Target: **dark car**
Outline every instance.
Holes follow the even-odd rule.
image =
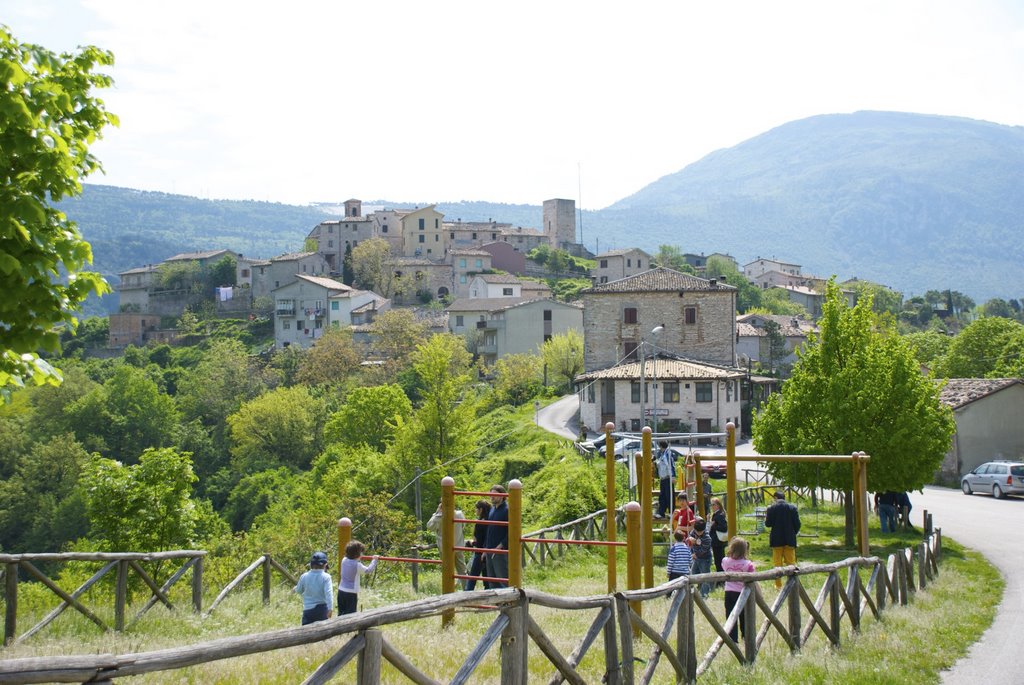
[[[984,463],[962,477],[961,482],[961,489],[965,495],[970,495],[978,492],[990,494],[999,500],[1009,494],[1019,495],[1024,493],[1024,462],[998,460]]]

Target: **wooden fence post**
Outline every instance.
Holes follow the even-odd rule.
[[[351,540],[352,530],[352,521],[346,517],[339,519],[337,524],[338,546],[338,582],[337,584],[340,588],[341,580],[341,560],[345,555],[345,551],[346,547]]]
[[[508,526],[508,571],[509,585],[513,587],[522,588],[522,580],[522,483],[517,479],[512,479],[508,485],[508,513],[509,517]]]
[[[685,683],[696,683],[697,658],[695,640],[693,588],[688,584],[677,591],[685,593],[677,615],[677,643],[676,647],[677,655],[685,670]]]
[[[378,628],[370,628],[361,632],[365,642],[359,653],[357,664],[357,685],[376,685],[380,683],[382,659],[383,636]]]
[[[202,596],[203,572],[204,556],[197,556],[192,566],[192,599],[193,611],[198,614],[201,614],[203,601]]]
[[[895,556],[895,573],[898,578],[898,589],[899,601],[901,606],[907,606],[909,602],[907,577],[906,564],[907,566],[906,557],[903,551],[898,551]]]
[[[441,559],[441,593],[450,594],[455,591],[454,513],[455,509],[455,500],[454,491],[455,481],[451,476],[445,476],[441,482],[441,497],[442,517],[441,526],[437,540]],[[442,613],[442,628],[447,628],[453,623],[455,616],[454,609]]]
[[[918,556],[918,584],[919,588],[924,589],[927,584],[927,573],[928,569],[927,550],[927,541],[923,541],[917,546]]]
[[[262,602],[265,606],[270,604],[271,578],[271,555],[265,552],[262,567]]]
[[[125,626],[125,616],[127,600],[128,573],[129,565],[127,560],[119,560],[117,567],[115,598],[115,612],[114,629],[119,632],[123,631]]]
[[[18,562],[10,562],[5,565],[5,605],[4,644],[7,645],[12,644],[16,636],[17,624],[17,608],[18,578],[19,566]]]
[[[840,647],[841,614],[840,611],[840,580],[838,572],[833,571],[830,575],[833,580],[829,594],[829,602],[830,618],[829,616],[830,627],[834,634],[833,646]]]
[[[744,622],[743,640],[744,648],[745,662],[749,667],[755,663],[757,654],[757,606],[754,593],[752,591],[747,600],[742,611]],[[750,589],[756,591],[755,587]]]
[[[502,633],[501,640],[501,685],[527,685],[528,681],[528,608],[529,604],[525,594],[521,594],[518,602],[503,609],[502,613],[510,620]]]
[[[802,630],[799,588],[792,587],[800,583],[799,576],[795,575],[788,579],[787,584],[791,587],[787,598],[788,620],[788,629],[792,640],[797,649],[801,649],[801,636]]]
[[[606,671],[604,681],[607,685],[620,685],[621,680],[620,675],[619,652],[616,637],[615,622],[616,624],[614,602],[609,607],[613,611],[602,628],[605,657],[605,665]]]
[[[641,526],[641,506],[635,502],[628,502],[623,508],[626,514],[627,523],[626,528],[626,534],[627,590],[633,590],[641,589],[641,566],[643,538]],[[642,604],[639,600],[630,603],[633,610],[638,616],[642,616]]]
[[[615,616],[619,626],[620,640],[620,682],[624,685],[633,685],[634,679],[634,654],[633,649],[634,631],[630,615],[630,604],[621,593],[616,593],[615,598],[616,611]]]

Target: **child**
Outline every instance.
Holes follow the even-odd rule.
[[[333,586],[330,574],[325,571],[329,560],[324,552],[318,551],[312,554],[309,564],[310,570],[303,574],[293,590],[302,595],[303,609],[301,625],[305,625],[330,618],[333,610]]]
[[[689,543],[693,549],[693,560],[691,571],[693,575],[711,572],[712,546],[710,535],[706,530],[707,526],[706,521],[702,518],[697,518],[694,523],[693,530],[690,535]],[[707,598],[711,591],[711,584],[703,581],[700,586],[700,591],[702,598]]]
[[[669,548],[667,563],[667,568],[668,580],[671,581],[690,573],[692,554],[689,545],[685,543],[686,538],[686,534],[682,529],[678,528],[672,533],[675,541]]]
[[[364,551],[364,545],[358,541],[351,541],[345,547],[345,558],[341,561],[340,579],[338,591],[338,604],[339,616],[356,612],[358,595],[360,588],[360,578],[363,574],[374,571],[379,557],[374,555],[369,566],[359,563]]]
[[[736,535],[729,544],[727,556],[722,563],[725,572],[754,572],[755,566],[753,562],[747,558],[749,545],[747,541]],[[728,580],[725,584],[725,611],[727,620],[736,604],[744,586],[742,582]],[[744,617],[741,612],[738,623],[741,632],[745,637],[745,628]],[[730,632],[730,636],[735,642],[737,639],[737,633],[735,625]]]
[[[695,518],[693,510],[689,507],[688,496],[685,491],[680,491],[676,497],[676,509],[673,514],[672,519],[672,531],[682,527],[684,533],[688,534],[692,531]]]

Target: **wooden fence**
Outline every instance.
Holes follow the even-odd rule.
[[[665,672],[656,673],[662,658],[667,662],[675,682],[696,683],[722,652],[753,666],[766,640],[776,636],[795,654],[817,633],[835,647],[840,647],[844,620],[857,633],[868,616],[876,619],[891,605],[906,605],[914,592],[936,577],[942,549],[941,531],[935,531],[916,547],[904,549],[886,559],[857,557],[833,564],[794,566],[747,574],[707,574],[684,577],[658,587],[590,597],[572,598],[516,588],[455,593],[367,611],[301,627],[229,638],[153,652],[118,655],[89,655],[17,659],[0,662],[0,681],[15,683],[60,682],[112,682],[116,678],[177,669],[268,651],[321,642],[349,634],[347,642],[302,682],[325,683],[353,659],[357,659],[356,680],[360,685],[380,682],[382,661],[387,660],[406,678],[417,685],[438,683],[386,639],[381,628],[412,620],[434,617],[456,610],[494,613],[494,618],[448,682],[468,683],[493,646],[499,642],[501,685],[525,685],[528,679],[527,658],[531,639],[551,666],[550,685],[567,681],[575,685],[588,682],[576,668],[598,639],[602,636],[604,681],[616,685],[631,685],[665,681]],[[570,655],[563,655],[531,613],[531,605],[566,611],[598,611]],[[700,582],[739,581],[745,585],[734,610],[723,624],[699,593]],[[660,602],[673,595],[665,621],[659,629],[644,620],[643,603]],[[786,583],[770,605],[762,594],[759,583],[780,578]],[[728,636],[742,613],[749,628],[739,643]],[[703,655],[696,648],[714,637]],[[634,658],[650,649],[646,662]],[[824,579],[812,600],[817,581]]]
[[[111,628],[79,600],[88,590],[111,571],[116,569],[116,587],[114,595],[114,618],[113,629],[119,631],[131,626],[159,601],[173,609],[168,592],[188,571],[192,570],[192,603],[196,612],[202,611],[202,580],[203,560],[207,552],[194,549],[153,553],[66,553],[0,554],[0,562],[4,570],[5,603],[4,644],[21,641],[34,635],[70,607],[78,611],[104,631]],[[19,575],[22,571],[44,585],[63,601],[33,627],[21,635],[17,636],[18,598]],[[78,588],[70,593],[61,588],[34,564],[42,562],[66,563],[75,561],[104,563],[103,567]],[[153,594],[130,622],[126,624],[126,613],[128,593],[129,572],[133,570]],[[159,562],[168,560],[184,560],[183,565],[160,586],[142,566],[142,562]]]

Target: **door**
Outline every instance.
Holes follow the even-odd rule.
[[[712,432],[712,419],[697,419],[697,433],[708,433]],[[700,438],[698,441],[698,445],[709,445],[713,442],[711,438]]]
[[[615,394],[614,390],[615,382],[610,380],[601,382],[601,420],[602,426],[609,422],[615,423]]]

